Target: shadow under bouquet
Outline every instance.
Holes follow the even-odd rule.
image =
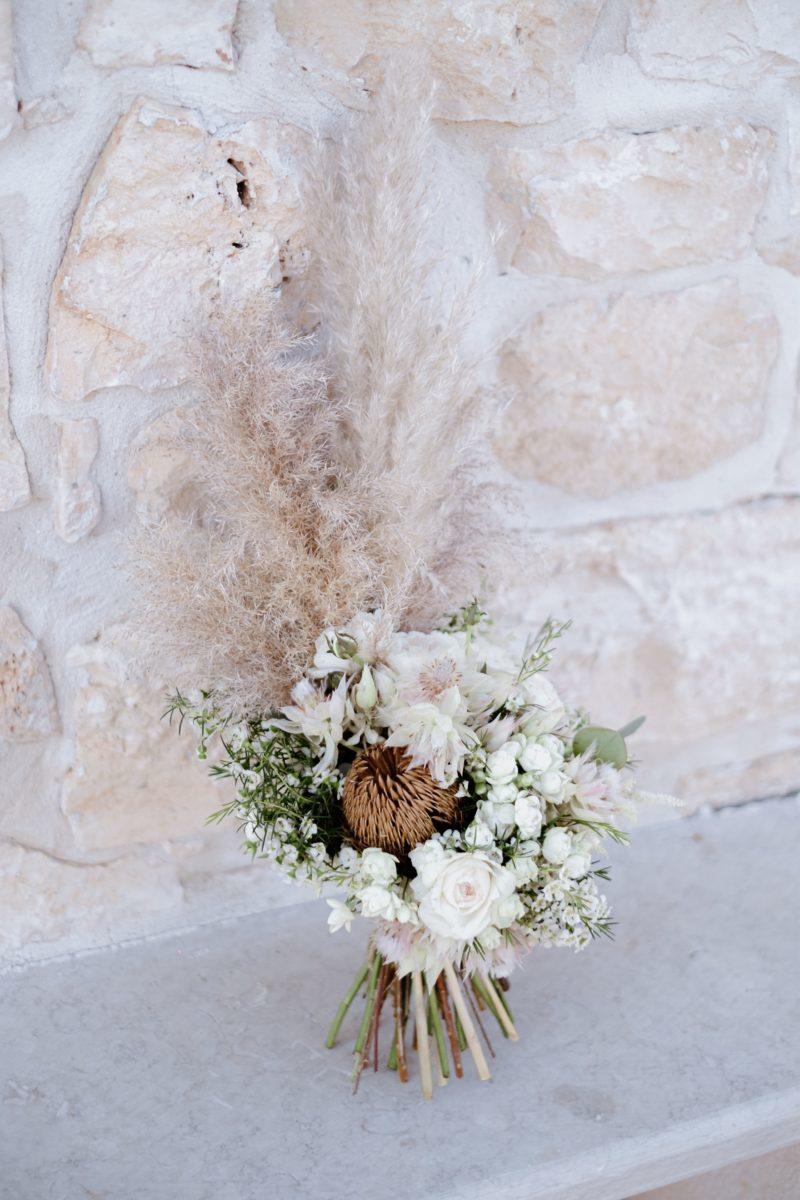
[[[604,840],[626,841],[621,825],[637,801],[625,738],[640,722],[619,731],[591,725],[583,712],[564,703],[544,673],[564,626],[548,619],[523,646],[497,628],[474,600],[520,551],[493,517],[499,488],[486,464],[493,407],[477,361],[463,350],[472,281],[437,306],[436,259],[426,248],[431,226],[427,170],[432,126],[425,91],[393,72],[366,117],[312,154],[304,169],[315,327],[303,334],[287,322],[281,295],[219,319],[198,356],[199,402],[187,413],[179,440],[197,475],[193,511],[146,530],[137,547],[146,630],[159,670],[169,661],[180,684],[168,712],[193,724],[213,775],[232,784],[230,797],[212,820],[237,819],[248,850],[298,882],[333,891],[328,924],[334,932],[365,918],[370,928],[365,959],[333,1019],[327,1042],[332,1048],[360,995],[354,1047],[354,1085],[367,1065],[384,1061],[405,1081],[415,1049],[423,1094],[462,1069],[468,1051],[480,1078],[489,1078],[490,1024],[506,1039],[518,1037],[508,1000],[508,977],[525,952],[536,946],[583,947],[612,928],[598,853]],[[380,1054],[381,1023],[389,1031]]]

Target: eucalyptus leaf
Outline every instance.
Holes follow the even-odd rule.
[[[618,731],[623,738],[631,736],[645,723],[646,719],[645,715],[641,715],[626,724]]]
[[[584,727],[577,732],[573,741],[573,747],[576,754],[585,753],[590,747],[594,746],[594,757],[600,761],[608,763],[618,768],[624,767],[628,761],[628,754],[624,738],[619,731],[603,727],[590,725]]]

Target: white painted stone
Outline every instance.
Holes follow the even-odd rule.
[[[252,120],[224,138],[211,135],[195,112],[141,100],[117,124],[85,188],[53,288],[47,361],[51,388],[59,398],[70,403],[99,388],[129,383],[147,389],[176,385],[192,375],[192,340],[217,306],[242,303],[302,268],[298,198],[291,164],[292,150],[305,135],[294,127],[268,119]]]
[[[509,148],[497,151],[491,173],[490,219],[503,229],[501,244],[503,259],[526,273],[567,275],[587,279],[738,258],[750,248],[755,221],[764,200],[768,182],[768,163],[775,138],[770,131],[741,124],[680,127],[639,135],[609,131],[540,149]]]
[[[507,346],[502,361],[503,377],[516,394],[496,443],[499,460],[517,476],[535,479],[576,495],[608,497],[622,490],[687,478],[751,444],[762,433],[767,382],[779,347],[774,315],[757,298],[742,294],[734,280],[723,280],[679,291],[644,295],[628,292],[600,299],[583,298],[542,310]]]
[[[11,0],[0,0],[0,141],[7,137],[17,123],[17,101],[15,83],[13,51],[12,10]]]
[[[728,87],[747,87],[766,77],[796,79],[800,76],[800,8],[783,0],[717,0],[712,4],[698,4],[696,0],[633,0],[629,7],[628,50],[646,74],[663,78],[704,81]]]
[[[157,523],[170,512],[188,515],[196,510],[200,502],[194,483],[194,471],[190,455],[176,447],[176,436],[185,418],[185,409],[178,408],[158,418],[143,428],[131,443],[127,471],[127,482],[134,495],[137,515],[144,523]]]
[[[179,737],[176,726],[163,719],[168,683],[130,678],[129,656],[134,652],[120,630],[111,630],[89,645],[74,647],[68,654],[72,685],[68,722],[74,737],[73,759],[63,781],[62,806],[70,825],[77,850],[83,853],[200,834],[206,817],[224,802],[226,790],[210,780],[206,766],[196,759],[196,742],[189,729]]]
[[[233,28],[239,0],[134,0],[88,0],[76,44],[87,52],[97,66],[112,68],[169,64],[232,70],[234,66]]]
[[[13,608],[6,606],[0,609],[0,740],[25,742],[38,740],[58,732],[59,727],[54,692],[47,663],[37,640],[23,624]]]
[[[31,494],[24,452],[16,436],[9,416],[10,384],[5,329],[2,285],[3,279],[2,251],[0,249],[0,512],[15,509],[27,503]]]
[[[57,533],[66,542],[73,543],[84,537],[95,528],[100,518],[101,508],[99,488],[90,474],[99,448],[98,422],[91,418],[58,421],[58,438],[56,484],[54,498],[54,521]]]
[[[591,39],[602,4],[599,0],[540,0],[534,5],[525,0],[409,0],[401,5],[392,0],[326,0],[276,0],[276,26],[296,51],[299,62],[308,69],[324,67],[335,74],[321,76],[326,87],[348,76],[374,88],[387,57],[400,51],[418,60],[424,55],[439,86],[435,115],[451,120],[498,120],[520,125],[548,121],[566,112],[573,102],[574,72]]]

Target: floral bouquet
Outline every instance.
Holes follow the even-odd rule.
[[[309,158],[304,195],[311,251],[308,279],[316,326],[301,334],[286,321],[287,295],[219,317],[198,358],[199,398],[179,434],[197,475],[192,510],[146,531],[138,547],[147,635],[159,668],[169,659],[179,685],[168,710],[193,722],[213,776],[233,783],[232,794],[212,820],[238,819],[249,854],[267,858],[293,881],[337,890],[327,922],[334,932],[363,917],[371,926],[365,960],[335,1015],[326,1043],[332,1047],[357,996],[365,995],[354,1045],[354,1084],[370,1061],[378,1068],[380,1022],[388,1014],[387,1064],[405,1081],[412,1047],[416,1049],[423,1094],[462,1069],[467,1050],[481,1079],[489,1078],[490,1017],[504,1038],[518,1038],[507,999],[508,975],[534,945],[580,948],[612,929],[608,905],[598,886],[608,875],[594,860],[604,839],[626,840],[620,824],[636,800],[625,739],[640,722],[617,731],[592,725],[581,711],[564,704],[543,673],[564,627],[549,620],[517,651],[476,602],[457,608],[524,553],[493,516],[500,490],[484,460],[493,408],[476,359],[464,353],[463,335],[472,281],[443,310],[432,302],[435,259],[425,249],[430,223],[425,173],[430,132],[428,98],[406,78],[390,75],[368,118]]]

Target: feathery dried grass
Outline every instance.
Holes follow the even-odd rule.
[[[428,213],[424,166],[430,139],[429,101],[396,74],[388,79],[368,119],[362,119],[335,147],[321,152],[309,172],[306,203],[313,230],[320,320],[327,345],[324,356],[282,323],[276,298],[231,317],[206,340],[199,365],[202,394],[186,435],[206,504],[203,519],[168,522],[140,539],[136,554],[143,583],[143,616],[159,665],[170,663],[181,686],[210,689],[224,709],[239,714],[270,709],[286,702],[290,686],[309,662],[315,638],[326,625],[342,625],[355,611],[382,606],[395,625],[423,627],[473,594],[499,540],[487,495],[476,482],[477,457],[488,439],[474,370],[460,352],[467,307],[460,296],[442,317],[430,295],[431,259],[425,247]]]

